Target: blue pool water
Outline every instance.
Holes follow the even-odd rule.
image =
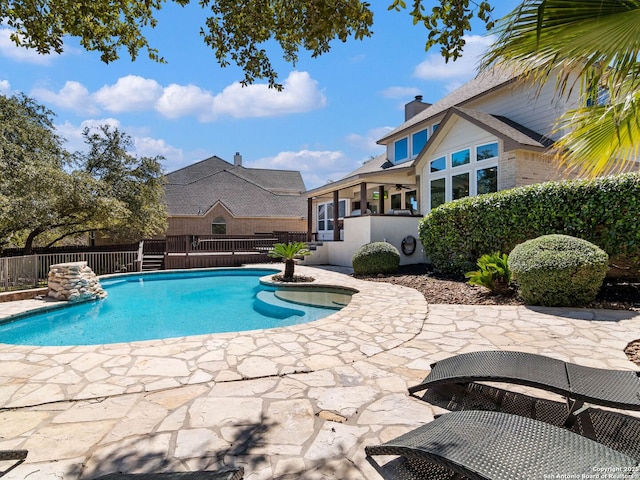
[[[280,327],[316,320],[333,313],[337,310],[282,302],[273,296],[274,288],[259,284],[259,278],[277,272],[269,269],[219,269],[215,270],[159,273],[121,276],[101,279],[101,284],[108,294],[107,299],[67,306],[21,317],[0,325],[0,343],[47,346],[93,345],[147,340],[205,334]]]

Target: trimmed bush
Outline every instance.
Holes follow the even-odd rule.
[[[361,247],[356,251],[352,258],[352,263],[355,275],[373,275],[383,273],[390,273],[394,272],[398,269],[400,262],[400,255],[396,247],[386,242],[372,242]]]
[[[474,269],[476,260],[485,253],[496,251],[509,252],[518,244],[530,239],[549,234],[564,234],[584,239],[597,245],[608,253],[612,264],[624,265],[629,276],[638,276],[640,268],[640,173],[631,173],[583,181],[548,182],[475,197],[469,197],[444,204],[430,212],[420,223],[419,232],[426,256],[431,260],[435,271],[460,275]]]
[[[552,234],[539,237],[517,245],[509,255],[509,265],[521,296],[527,304],[549,306],[583,306],[594,300],[604,280],[608,267],[608,255],[601,249],[588,241],[565,235]]]

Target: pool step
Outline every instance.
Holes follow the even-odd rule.
[[[275,296],[275,291],[261,291],[257,293],[254,302],[254,310],[263,315],[274,318],[283,319],[293,316],[297,316],[301,317],[305,315],[304,311],[295,308],[295,305],[289,302],[280,299]]]

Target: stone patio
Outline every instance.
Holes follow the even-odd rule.
[[[297,273],[315,277],[318,284],[345,285],[358,290],[348,306],[323,320],[280,329],[209,335],[123,344],[75,347],[29,347],[0,344],[0,449],[28,448],[27,461],[3,477],[8,480],[90,479],[111,472],[185,471],[214,469],[227,465],[245,466],[245,479],[372,479],[381,478],[364,458],[364,446],[388,440],[432,419],[444,410],[408,396],[407,388],[427,375],[430,363],[457,353],[486,349],[518,350],[543,354],[590,366],[636,370],[622,351],[628,342],[640,337],[640,315],[625,311],[481,306],[428,305],[418,291],[382,282],[365,282],[329,269],[297,266]],[[0,318],[45,305],[44,299],[0,303]]]

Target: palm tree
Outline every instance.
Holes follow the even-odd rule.
[[[283,281],[293,281],[294,277],[295,259],[299,257],[303,257],[311,254],[311,253],[306,244],[302,242],[287,243],[289,244],[279,243],[275,244],[273,248],[268,253],[269,257],[283,259],[285,263],[285,270],[283,276]]]
[[[579,89],[583,105],[561,116],[555,131],[566,131],[557,144],[559,158],[570,166],[578,167],[582,172],[593,176],[629,167],[628,160],[639,160],[640,137],[640,0],[524,0],[521,5],[502,20],[497,27],[498,39],[483,59],[482,68],[503,67],[512,68],[535,81],[544,82],[556,74],[557,92],[566,96],[574,87]]]

